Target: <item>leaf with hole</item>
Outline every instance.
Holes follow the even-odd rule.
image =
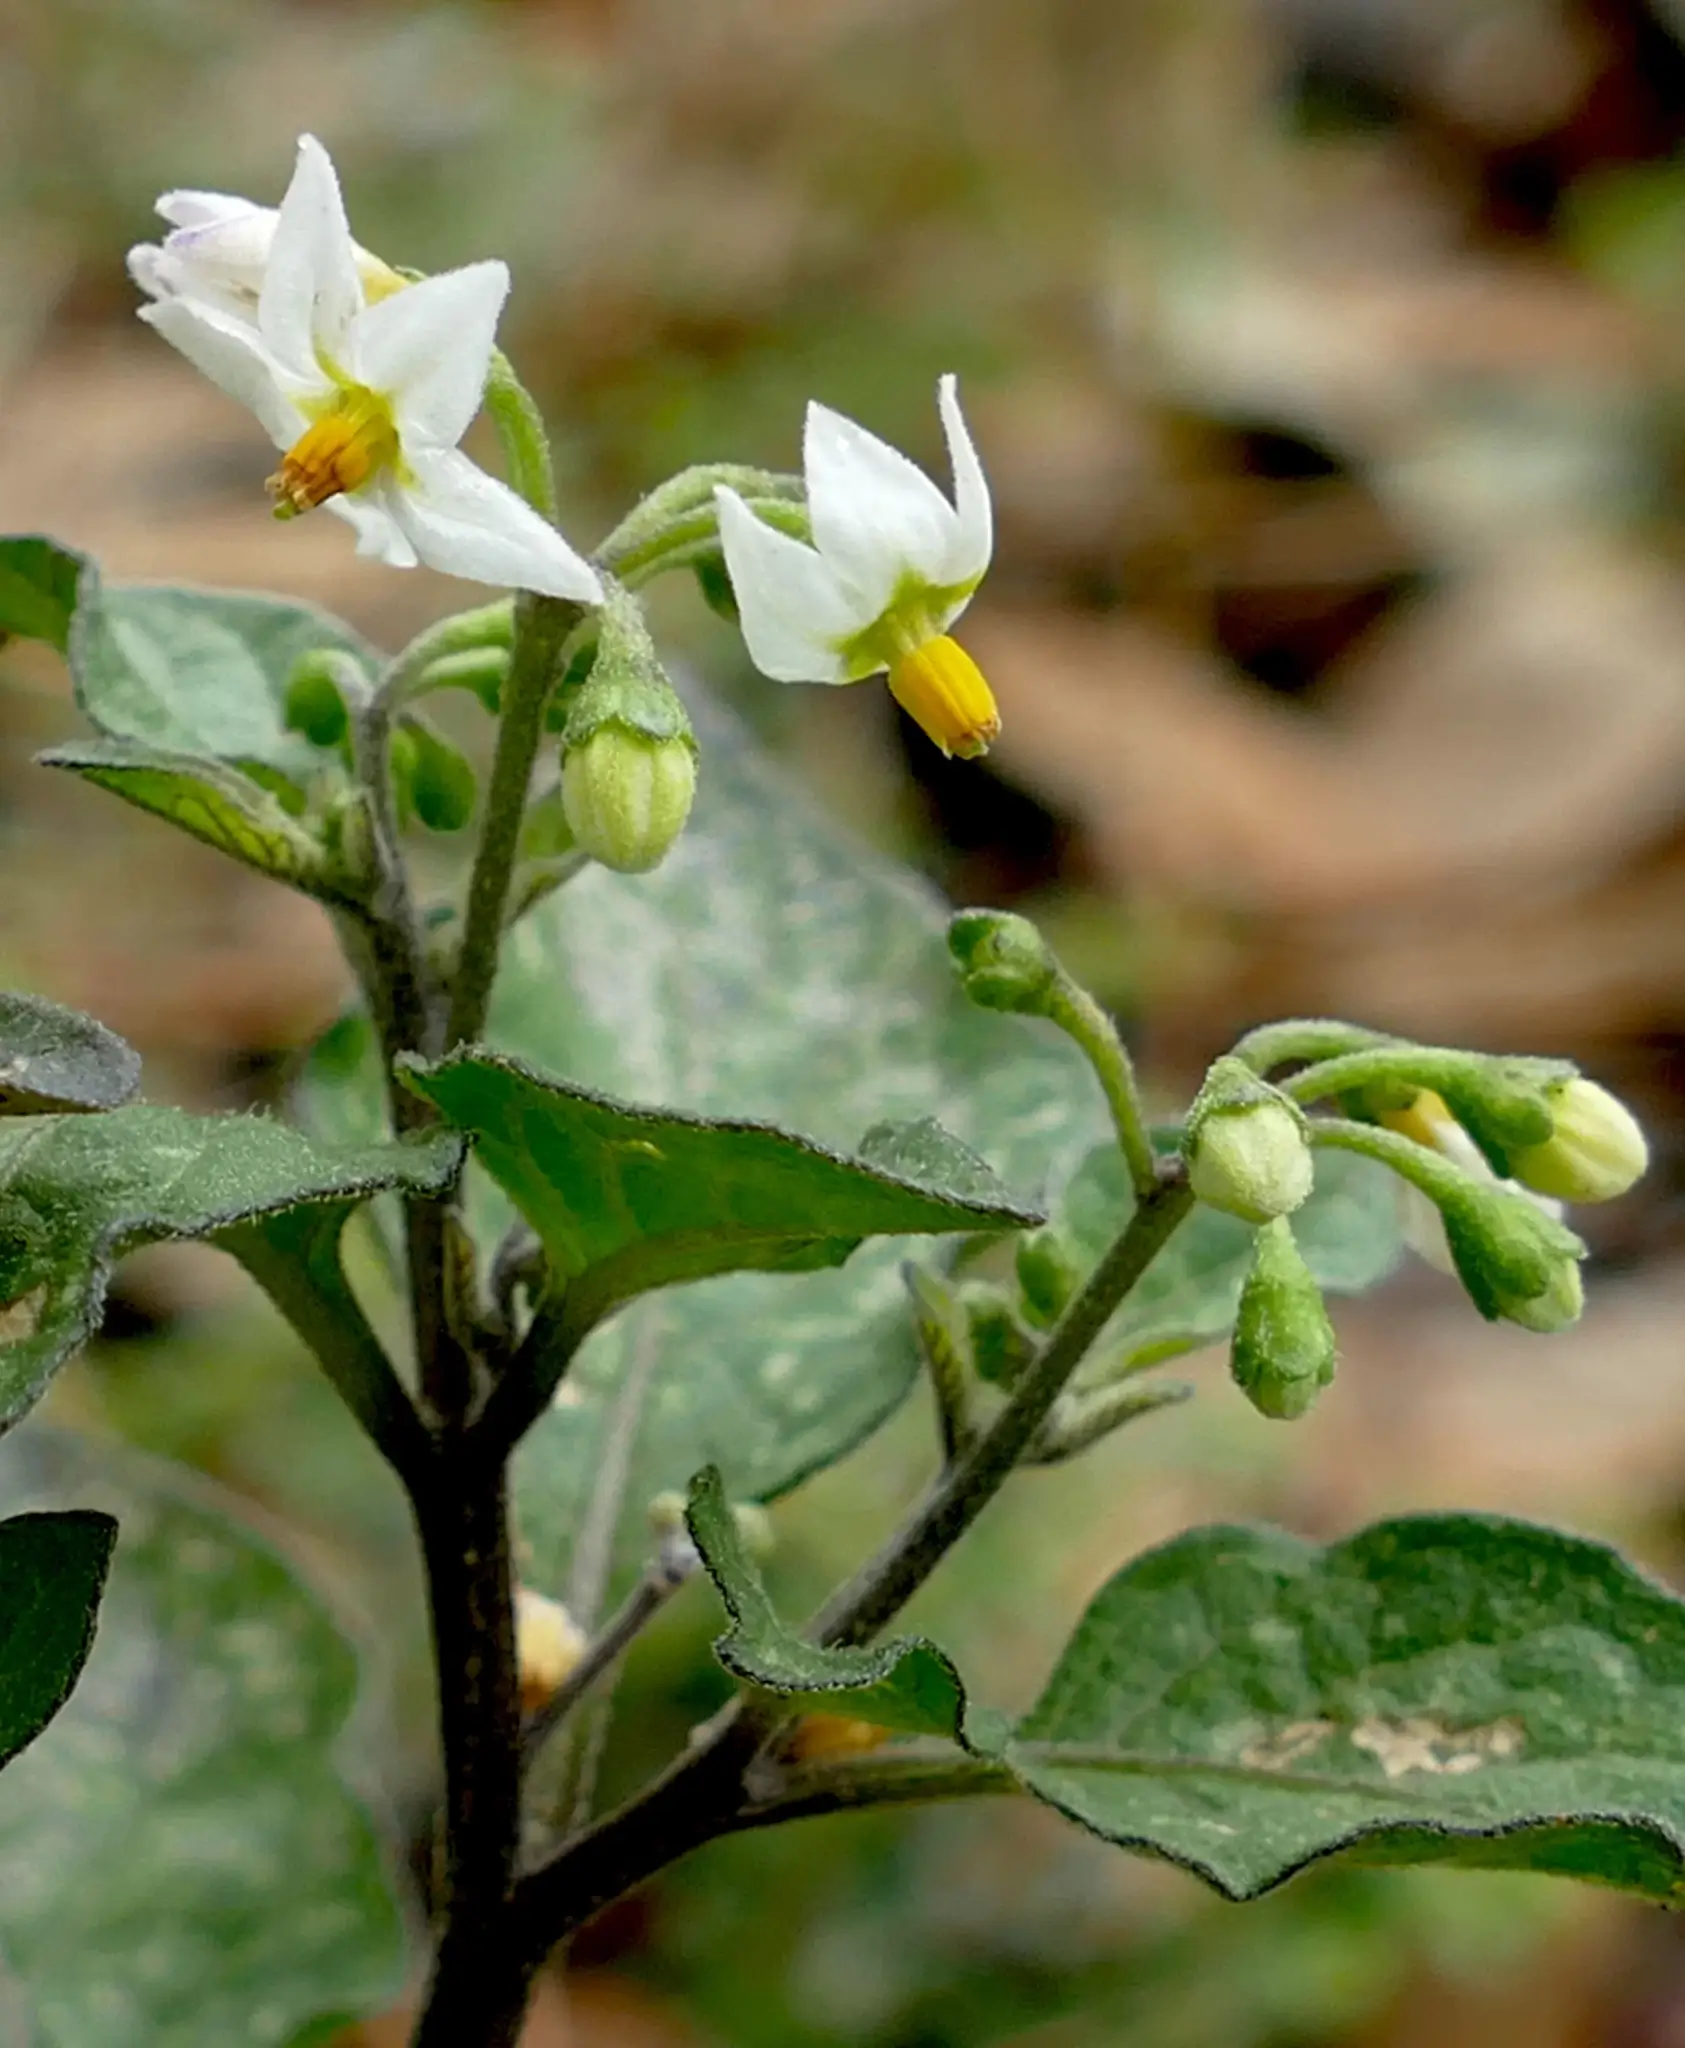
[[[391,2004],[404,1982],[407,1940],[391,1884],[398,1864],[344,1776],[357,1661],[332,1618],[216,1487],[132,1451],[35,1428],[0,1445],[0,1505],[103,1524],[115,1512],[120,1530],[91,1655],[73,1694],[42,1737],[0,1775],[0,1948],[32,2012],[32,2048],[146,2043],[146,2048],[287,2048]],[[365,1735],[359,1773],[372,1779]]]
[[[1685,1896],[1685,1604],[1603,1545],[1523,1523],[1479,1515],[1432,1515],[1385,1521],[1325,1549],[1281,1532],[1241,1528],[1197,1529],[1132,1562],[1094,1598],[1038,1704],[1018,1726],[1004,1754],[1022,1787],[1109,1840],[1176,1861],[1233,1899],[1251,1898],[1320,1858],[1511,1868],[1593,1878],[1673,1902]]]

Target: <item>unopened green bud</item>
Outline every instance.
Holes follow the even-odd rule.
[[[984,909],[965,909],[950,920],[946,939],[967,997],[982,1008],[1045,1015],[1062,980],[1057,960],[1033,923],[1020,915]]]
[[[339,747],[348,735],[349,711],[335,671],[335,658],[329,652],[307,652],[296,661],[287,680],[283,702],[283,718],[287,729],[302,734],[311,744],[325,749]]]
[[[603,865],[624,873],[643,873],[659,865],[681,832],[689,815],[696,784],[696,749],[687,736],[659,740],[610,722],[598,728],[583,744],[569,749],[563,760],[561,785],[564,814],[578,847]]]
[[[1584,1242],[1524,1194],[1507,1188],[1483,1186],[1461,1178],[1437,1197],[1454,1267],[1473,1303],[1488,1320],[1506,1320],[1540,1331],[1557,1331],[1577,1319],[1582,1302],[1577,1262],[1586,1255]]]
[[[1055,1229],[1048,1227],[1024,1235],[1019,1241],[1014,1259],[1026,1317],[1040,1328],[1050,1327],[1063,1312],[1076,1289],[1080,1273],[1073,1249]]]
[[[418,720],[410,720],[401,729],[409,743],[404,762],[405,787],[399,801],[429,830],[450,833],[462,829],[472,817],[477,787],[474,771],[462,752]]]
[[[1511,1152],[1509,1162],[1512,1176],[1533,1190],[1572,1203],[1594,1203],[1611,1200],[1629,1191],[1648,1166],[1648,1145],[1642,1128],[1624,1104],[1597,1083],[1577,1077],[1546,1092],[1553,1126],[1548,1141]]]
[[[1191,1187],[1198,1200],[1255,1224],[1264,1224],[1301,1206],[1312,1190],[1314,1171],[1303,1113],[1296,1105],[1253,1073],[1242,1061],[1229,1054],[1214,1062],[1189,1113],[1182,1141]]]
[[[994,1385],[1012,1386],[1035,1353],[1035,1341],[1017,1317],[1013,1300],[1001,1289],[987,1282],[968,1282],[959,1290],[968,1320],[971,1357],[978,1376]]]
[[[1260,1227],[1254,1242],[1253,1261],[1241,1294],[1231,1345],[1230,1359],[1233,1378],[1259,1413],[1271,1419],[1296,1420],[1306,1413],[1335,1374],[1336,1342],[1319,1287],[1300,1253],[1285,1217],[1278,1217]]]

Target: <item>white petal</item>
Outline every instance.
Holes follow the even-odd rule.
[[[335,172],[325,149],[308,134],[300,139],[295,173],[282,202],[262,286],[258,323],[270,352],[286,369],[303,378],[315,371],[319,351],[341,363],[352,320],[364,307],[356,257]]]
[[[955,377],[949,373],[939,379],[938,401],[954,479],[956,516],[950,536],[947,566],[939,581],[951,585],[976,582],[988,568],[992,553],[992,508],[988,484],[960,408]]]
[[[170,297],[140,308],[139,315],[230,396],[251,408],[278,448],[289,448],[308,424],[292,397],[297,386],[269,356],[256,329],[234,315],[190,298]]]
[[[138,288],[152,298],[162,298],[175,290],[178,272],[161,246],[153,244],[139,244],[128,250],[126,265],[129,275]]]
[[[367,308],[354,323],[350,374],[392,399],[401,442],[454,448],[479,408],[498,319],[509,288],[507,265],[491,260],[422,280]]]
[[[601,603],[602,589],[595,572],[544,519],[511,489],[484,473],[458,450],[405,449],[405,460],[414,480],[387,483],[386,505],[421,561],[445,573],[506,588],[520,588],[591,603]]]
[[[175,228],[189,229],[209,226],[266,213],[272,220],[275,211],[238,196],[195,190],[177,190],[162,194],[156,202],[155,211]]]
[[[804,440],[804,468],[814,544],[841,581],[853,590],[872,617],[884,610],[900,578],[910,572],[934,583],[944,580],[957,515],[936,485],[905,456],[845,417],[818,403],[809,403]]]
[[[418,557],[387,507],[385,479],[355,496],[341,494],[326,501],[325,508],[352,526],[356,534],[356,553],[364,557],[379,560],[390,566],[407,569],[417,567]]]
[[[715,493],[721,539],[749,656],[761,674],[782,682],[842,683],[850,679],[836,646],[870,624],[876,612],[860,607],[839,586],[830,564],[806,544],[761,522],[733,490],[718,486]]]

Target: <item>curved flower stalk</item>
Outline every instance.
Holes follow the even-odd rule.
[[[295,174],[271,226],[224,195],[170,195],[176,212],[198,217],[183,232],[197,239],[131,253],[131,266],[144,289],[161,291],[139,314],[219,386],[251,409],[284,455],[271,484],[277,517],[289,518],[324,504],[356,530],[359,552],[398,567],[428,566],[472,580],[596,604],[603,594],[595,571],[516,493],[481,470],[456,446],[480,406],[510,275],[502,262],[482,262],[406,285],[382,265],[372,293],[365,267],[375,262],[352,241],[333,164],[313,136],[301,137]]]
[[[992,513],[987,483],[959,407],[955,378],[948,374],[939,381],[938,401],[954,476],[953,503],[906,457],[852,421],[816,402],[808,407],[804,438],[804,469],[812,546],[763,524],[733,489],[716,489],[721,539],[749,653],[761,672],[778,681],[846,685],[886,671],[892,693],[944,753],[980,756],[1000,731],[995,699],[973,660],[947,633],[982,580],[992,552]]]

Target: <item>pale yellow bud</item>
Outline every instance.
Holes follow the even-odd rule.
[[[519,1587],[516,1596],[516,1637],[521,1706],[524,1714],[535,1714],[551,1699],[579,1665],[587,1647],[587,1640],[565,1606],[527,1587]]]

